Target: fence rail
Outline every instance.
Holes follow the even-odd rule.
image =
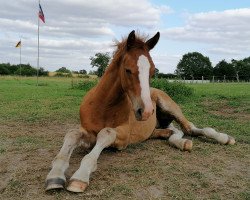
[[[174,81],[186,83],[221,83],[238,82],[246,82],[250,83],[250,77],[248,76],[227,76],[223,75],[225,76],[215,76],[207,77],[201,76],[203,77],[196,77],[192,79],[186,79],[185,77],[181,78],[168,78],[167,80],[170,82],[174,82]]]

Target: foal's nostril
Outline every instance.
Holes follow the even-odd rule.
[[[144,109],[140,108],[136,111],[136,116],[137,120],[140,120],[142,117],[143,110]]]
[[[143,110],[144,109],[140,108],[137,110],[138,115],[141,116],[142,116]]]

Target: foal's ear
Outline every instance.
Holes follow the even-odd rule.
[[[160,37],[160,33],[158,31],[155,36],[148,40],[146,43],[149,49],[150,50],[154,48],[154,47],[157,43]]]
[[[131,49],[134,44],[135,40],[135,30],[134,30],[128,35],[127,44],[127,50]]]

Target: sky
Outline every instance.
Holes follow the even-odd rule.
[[[206,1],[190,0],[72,0],[40,0],[45,17],[45,24],[40,19],[40,66],[50,71],[54,71],[61,67],[66,67],[71,70],[96,70],[91,67],[89,58],[99,52],[108,52],[112,53],[115,50],[113,45],[115,40],[121,41],[121,39],[125,37],[134,29],[144,35],[151,37],[155,35],[158,30],[161,34],[159,42],[151,52],[152,57],[156,67],[163,73],[174,73],[177,65],[184,54],[197,51],[210,58],[213,66],[222,60],[231,61],[231,59],[241,59],[250,56],[250,0],[212,0]],[[19,48],[14,47],[20,39],[22,40],[22,64],[28,63],[35,67],[37,66],[38,0],[0,0],[0,63],[4,63],[19,64],[20,60]]]

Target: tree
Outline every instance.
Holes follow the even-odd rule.
[[[35,76],[37,74],[37,70],[31,66],[29,65],[31,64],[21,64],[21,75],[26,76]],[[20,68],[16,68],[18,69],[14,72],[17,76],[18,75],[20,74]]]
[[[10,65],[10,63],[8,63],[4,65],[9,69],[11,75],[14,75],[16,71],[20,68],[20,65]]]
[[[57,70],[56,71],[56,72],[65,73],[71,73],[71,71],[65,67],[62,67]]]
[[[108,52],[105,53],[96,53],[94,57],[90,57],[91,63],[89,63],[93,66],[91,67],[97,67],[97,73],[96,73],[98,77],[100,77],[104,74],[105,70],[108,65],[111,58]]]
[[[229,63],[224,60],[221,61],[215,66],[213,72],[214,70],[213,74],[216,76],[220,76],[219,77],[223,78],[224,74],[226,77],[226,79],[231,80],[235,80],[236,78],[236,74],[235,69],[232,63]]]
[[[158,78],[165,78],[170,79],[174,79],[178,76],[177,75],[170,73],[165,74],[163,73],[159,73],[158,76]]]
[[[249,81],[250,79],[250,57],[248,57],[242,60],[234,60],[234,59],[231,61],[233,66],[234,66],[236,72],[236,76],[238,74],[239,79],[242,80]]]
[[[154,78],[158,78],[159,73],[159,69],[155,68],[155,71],[153,76]]]
[[[203,76],[207,77],[212,75],[213,69],[210,61],[208,57],[203,56],[201,53],[197,52],[191,52],[193,53],[188,53],[184,55],[177,65],[176,74],[182,77],[184,77],[190,79],[199,79]]]
[[[8,69],[8,65],[6,64],[0,64],[0,75],[10,75],[10,70]]]
[[[39,76],[48,76],[49,72],[44,69],[45,68],[40,67],[38,71]]]
[[[79,74],[87,74],[87,72],[84,68],[83,70],[79,70]]]

